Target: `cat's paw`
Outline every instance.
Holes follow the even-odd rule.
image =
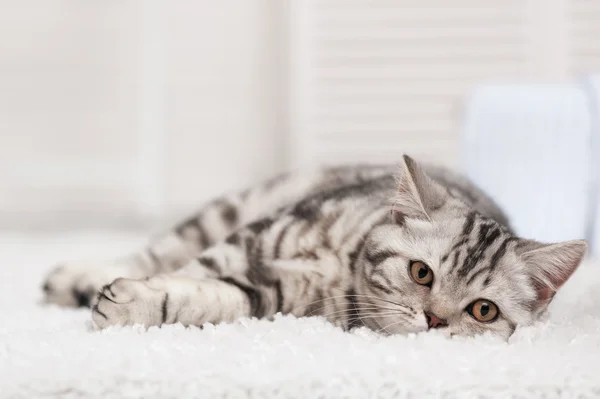
[[[95,324],[100,328],[117,325],[128,325],[141,324],[147,327],[165,324],[169,302],[169,296],[160,276],[147,279],[139,280],[120,278],[103,287],[98,294],[98,300],[92,308],[92,318]]]
[[[49,273],[42,284],[42,288],[45,302],[63,306],[78,307],[82,307],[91,306],[95,300],[98,292],[102,286],[123,275],[123,268],[116,265],[97,264],[93,264],[89,262],[75,262],[57,266]]]

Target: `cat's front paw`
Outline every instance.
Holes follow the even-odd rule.
[[[104,328],[115,325],[128,325],[141,324],[148,327],[162,324],[166,322],[169,304],[169,296],[159,276],[148,279],[138,280],[119,278],[101,288],[96,304],[92,308],[92,319],[99,328]]]
[[[42,284],[42,288],[45,302],[63,306],[78,307],[82,307],[91,306],[95,300],[98,292],[102,286],[123,275],[123,268],[115,265],[109,265],[93,264],[89,262],[75,262],[57,266],[49,273]]]

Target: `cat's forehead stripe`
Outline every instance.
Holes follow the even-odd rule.
[[[450,267],[450,271],[455,273],[462,278],[467,278],[467,284],[471,284],[477,276],[482,275],[485,271],[489,272],[493,271],[499,260],[505,254],[508,243],[516,239],[507,233],[509,232],[499,224],[474,212],[470,212],[467,216],[461,232],[456,241],[448,252],[442,256],[441,261],[446,262],[453,254],[453,261]],[[489,249],[496,245],[498,245],[493,254],[489,254]],[[464,255],[462,261],[460,261],[461,255]],[[487,258],[491,260],[488,262],[484,262]],[[477,268],[478,264],[482,267]]]
[[[490,257],[490,262],[485,266],[477,270],[468,277],[467,281],[467,285],[472,284],[475,279],[485,273],[487,275],[483,283],[483,287],[489,285],[491,273],[493,273],[499,261],[505,254],[507,250],[509,244],[518,238],[511,236],[507,236],[498,247]]]
[[[506,253],[507,247],[509,243],[517,240],[517,238],[512,236],[510,236],[506,238],[505,239],[492,256],[490,262],[490,268],[493,269],[495,268],[498,262],[502,257]]]
[[[477,214],[473,211],[469,212],[466,218],[465,224],[463,225],[463,229],[461,233],[461,236],[468,236],[471,232],[474,226],[475,219]]]

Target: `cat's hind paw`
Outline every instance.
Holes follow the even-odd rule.
[[[106,284],[123,275],[123,269],[115,266],[97,265],[92,265],[86,262],[81,263],[65,264],[57,266],[47,275],[42,284],[42,289],[44,297],[44,302],[61,306],[76,307],[87,307],[92,306],[101,287]]]

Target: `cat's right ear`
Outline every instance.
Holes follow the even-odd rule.
[[[399,178],[398,188],[395,199],[394,206],[394,212],[400,215],[405,216],[430,220],[432,213],[441,208],[446,201],[447,195],[445,190],[437,183],[424,173],[422,169],[413,159],[406,155],[403,155],[403,169]]]
[[[583,240],[575,240],[550,244],[545,244],[530,240],[522,240],[516,249],[517,254],[526,262],[532,282],[536,290],[538,307],[544,307],[548,305],[557,291],[571,276],[579,266],[587,251],[587,242]]]

